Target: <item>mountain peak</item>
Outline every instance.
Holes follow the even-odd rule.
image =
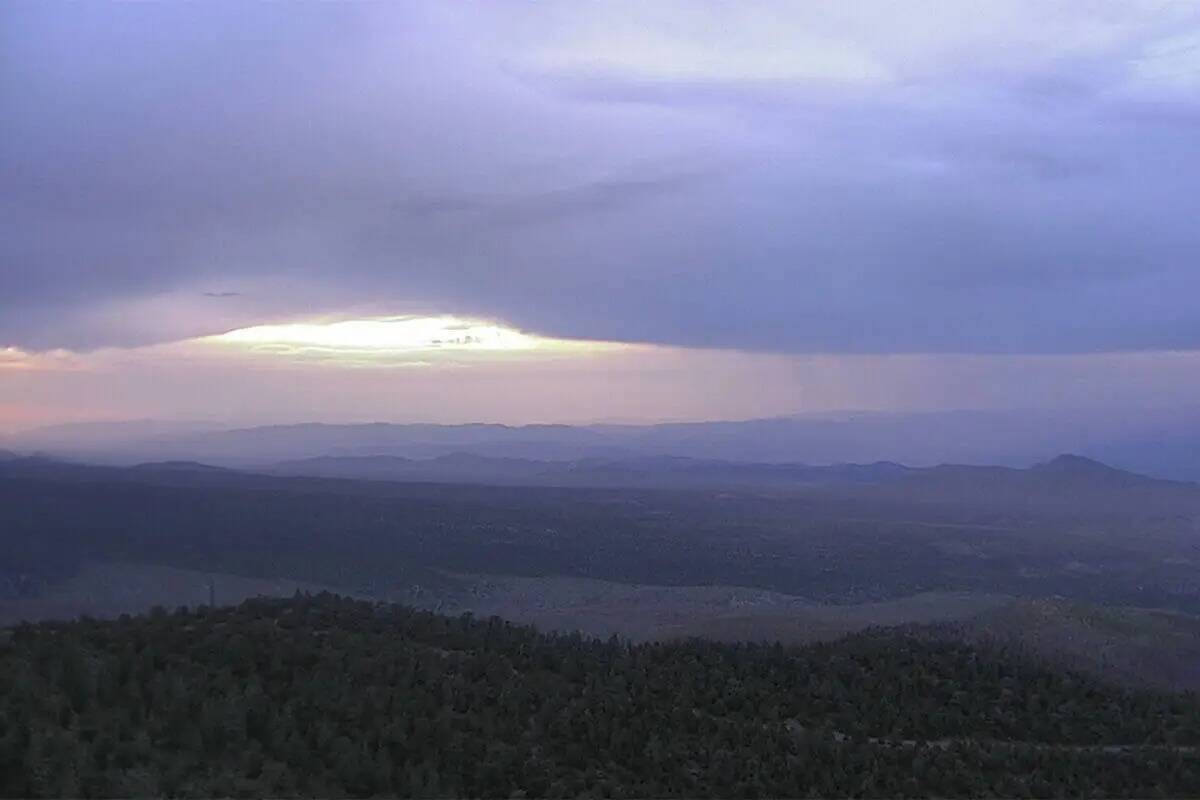
[[[1080,474],[1124,474],[1124,471],[1090,458],[1076,454],[1060,454],[1049,461],[1037,465],[1033,468],[1044,471],[1066,472]]]

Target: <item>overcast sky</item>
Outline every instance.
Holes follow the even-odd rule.
[[[232,418],[548,419],[733,417],[820,409],[1042,405],[1114,402],[1194,403],[1200,395],[1200,6],[1189,2],[552,2],[15,2],[0,5],[0,427],[67,419],[215,415]],[[247,353],[201,338],[258,326],[452,315],[549,342],[614,341],[631,347],[561,349],[551,356],[514,358],[509,352],[344,360],[324,341],[322,359],[298,358],[293,350]],[[202,403],[216,379],[241,401]]]

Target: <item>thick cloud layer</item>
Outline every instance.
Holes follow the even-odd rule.
[[[37,0],[0,9],[0,347],[80,349],[167,341],[254,323],[312,317],[444,313],[493,318],[546,335],[788,352],[1085,352],[1200,347],[1200,224],[1200,12],[1189,4],[1092,3],[716,4],[60,3]]]

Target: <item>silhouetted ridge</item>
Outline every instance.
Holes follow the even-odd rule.
[[[1093,459],[1073,454],[1065,454],[1030,469],[1029,473],[1033,476],[1079,484],[1110,489],[1120,487],[1141,491],[1148,490],[1171,492],[1192,492],[1199,487],[1193,482],[1163,479],[1114,467]]]
[[[1141,475],[1116,468],[1099,461],[1083,456],[1075,454],[1062,454],[1046,462],[1037,465],[1032,469],[1049,472],[1068,473],[1082,475],[1119,475],[1142,478],[1146,476]]]
[[[221,473],[233,471],[226,468],[193,461],[179,460],[174,461],[148,462],[135,465],[130,470],[147,471],[217,472]]]

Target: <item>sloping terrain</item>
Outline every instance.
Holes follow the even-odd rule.
[[[913,471],[879,483],[785,491],[754,489],[672,490],[470,486],[277,477],[178,463],[115,469],[26,459],[0,464],[0,620],[110,614],[208,602],[210,579],[218,602],[327,587],[349,595],[532,622],[546,630],[575,630],[647,640],[698,636],[723,640],[821,641],[871,626],[953,624],[955,638],[1012,646],[1109,677],[1194,689],[1198,631],[1188,614],[1200,611],[1200,548],[1196,517],[1186,511],[1196,487],[1147,479],[1068,457],[1031,470],[953,468]],[[945,488],[972,474],[971,487],[947,501]],[[1093,496],[1142,501],[1110,511]]]
[[[418,484],[277,477],[218,470],[83,467],[36,461],[0,465],[0,532],[11,558],[0,566],[0,594],[11,594],[30,581],[68,576],[89,561],[128,561],[268,578],[285,578],[373,594],[414,588],[438,590],[446,572],[592,578],[627,584],[745,586],[797,596],[819,603],[871,603],[928,592],[963,592],[1039,597],[1061,596],[1080,602],[1200,611],[1200,553],[1196,519],[1182,505],[1147,501],[1107,513],[1085,494],[1066,510],[945,501],[891,488],[902,482],[798,491],[609,489]],[[1052,485],[1036,489],[1060,505],[1058,490]],[[1178,485],[1189,499],[1196,488]],[[1025,485],[1029,471],[1016,471]]]
[[[460,608],[481,616],[495,616],[535,625],[544,630],[579,631],[602,638],[615,634],[641,641],[667,640],[701,637],[725,641],[777,641],[797,643],[826,640],[871,627],[965,620],[1009,602],[1010,597],[959,593],[930,593],[875,603],[829,605],[814,603],[803,598],[749,587],[628,585],[590,579],[555,577],[460,576],[465,586],[447,610]]]
[[[584,578],[550,577],[446,575],[449,589],[419,598],[420,606],[448,614],[469,613],[482,618],[494,616],[563,633],[579,632],[604,638],[615,634],[638,642],[699,637],[728,641],[778,641],[796,643],[827,640],[872,627],[966,620],[1012,601],[1008,597],[933,593],[878,603],[821,605],[793,596],[746,587],[629,585]],[[146,612],[156,606],[170,609],[208,605],[211,599],[223,606],[256,597],[290,597],[297,592],[320,593],[337,587],[279,578],[255,578],[146,564],[106,562],[86,565],[78,574],[48,586],[45,591],[0,603],[0,625],[24,621],[63,620],[86,616],[100,619]],[[393,601],[406,599],[404,591],[357,595],[364,599]]]
[[[471,613],[480,618],[496,616],[551,632],[578,632],[603,638],[615,635],[635,641],[667,641],[699,638],[727,642],[777,642],[796,644],[829,641],[872,628],[897,627],[937,639],[975,643],[1001,649],[1126,685],[1200,691],[1200,618],[1177,613],[1131,608],[1085,606],[1049,600],[1024,600],[1001,595],[929,593],[875,603],[822,605],[798,597],[746,587],[629,585],[581,578],[448,575],[448,590],[419,597],[421,607],[449,614]],[[0,603],[0,625],[29,621],[112,617],[146,612],[157,606],[198,608],[213,599],[223,606],[256,597],[292,597],[297,591],[315,593],[335,587],[285,579],[267,579],[129,563],[97,563],[37,594]],[[360,594],[364,600],[406,600],[405,592]]]
[[[329,586],[280,578],[257,578],[180,569],[160,565],[106,562],[88,563],[77,574],[48,586],[44,591],[23,596],[11,597],[0,603],[0,625],[12,625],[23,621],[64,620],[87,616],[102,619],[121,615],[146,613],[156,605],[171,610],[182,606],[192,608],[214,602],[220,605],[236,604],[253,597],[290,597],[298,591],[312,593],[328,590]]]
[[[1200,617],[1161,610],[1120,607],[1096,607],[1051,600],[1022,600],[1008,603],[974,617],[939,626],[934,630],[953,639],[1007,648],[1025,655],[1039,657],[1053,663],[1132,685],[1146,685],[1175,690],[1200,691]]]
[[[1125,518],[1181,516],[1195,520],[1200,513],[1200,484],[1157,479],[1113,468],[1099,462],[1073,455],[1063,455],[1028,469],[1017,469],[990,466],[946,465],[909,471],[888,482],[881,482],[870,489],[871,495],[911,502],[933,502],[973,507],[982,510],[1000,510],[1010,514],[1069,514]]]
[[[121,619],[18,627],[0,642],[0,762],[0,796],[577,796],[587,791],[612,797],[715,796],[1192,796],[1200,791],[1200,707],[1194,697],[1126,691],[989,650],[889,634],[873,634],[804,648],[690,643],[632,645],[571,637],[549,637],[495,620],[476,621],[325,596],[247,602],[239,607]]]

